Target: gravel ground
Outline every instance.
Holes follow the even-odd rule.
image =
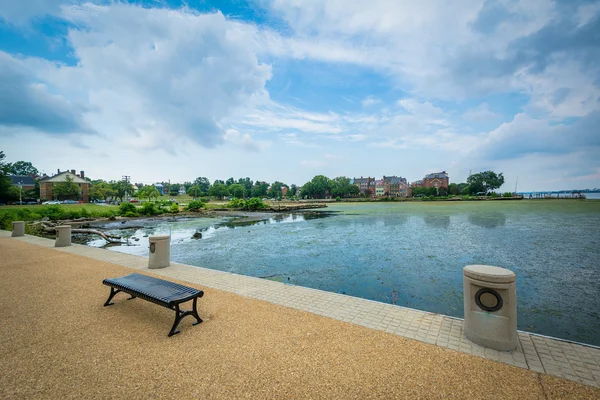
[[[600,398],[600,390],[591,387],[342,322],[208,288],[199,303],[199,313],[205,322],[191,327],[192,318],[188,316],[180,326],[181,334],[167,338],[174,312],[139,299],[126,301],[126,295],[118,294],[112,307],[102,307],[110,289],[101,284],[102,279],[132,273],[127,268],[28,244],[6,238],[0,240],[0,399],[22,399],[190,398],[332,398],[349,399],[388,398],[466,398],[583,399]]]

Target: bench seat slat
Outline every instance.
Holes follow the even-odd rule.
[[[170,307],[175,304],[184,302],[192,299],[195,297],[201,297],[203,292],[199,290],[157,278],[149,276],[134,273],[123,277],[104,279],[103,284],[114,287],[121,290],[140,297],[146,300],[157,303],[166,307]]]

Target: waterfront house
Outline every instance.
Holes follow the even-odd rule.
[[[20,187],[23,191],[36,189],[35,188],[35,182],[34,178],[30,176],[16,175],[9,175],[9,177],[13,186]]]
[[[439,189],[443,188],[447,189],[449,184],[449,177],[445,170],[441,172],[431,173],[425,176],[422,181],[421,187],[429,188],[434,187]]]
[[[361,195],[366,193],[369,190],[371,190],[371,182],[373,182],[373,190],[375,186],[374,181],[375,183],[375,178],[370,178],[372,177],[363,178],[362,176],[359,178],[353,178],[353,180],[352,181],[354,185],[358,187]]]
[[[380,180],[376,180],[375,183],[376,188],[375,191],[375,196],[377,197],[381,197],[385,195],[385,191],[384,180],[382,179]]]
[[[56,175],[50,177],[46,177],[40,180],[40,198],[48,200],[60,200],[71,199],[85,202],[89,202],[89,194],[91,183],[85,180],[85,176],[84,171],[80,171],[80,174],[76,174],[76,170],[66,171],[61,172],[59,168]],[[74,184],[78,185],[80,189],[79,194],[75,196],[70,196],[64,198],[53,193],[53,189],[56,185],[67,181],[68,179],[72,180]]]

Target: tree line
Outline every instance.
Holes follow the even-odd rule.
[[[206,177],[198,177],[193,182],[175,183],[162,182],[166,195],[177,196],[183,187],[185,193],[195,198],[200,198],[209,196],[221,199],[228,197],[241,199],[257,197],[261,198],[265,197],[279,199],[285,197],[291,198],[295,197],[317,199],[328,197],[352,198],[361,195],[359,187],[351,183],[350,177],[341,176],[331,179],[323,175],[317,175],[303,185],[300,191],[296,184],[289,185],[279,181],[270,183],[258,180],[254,181],[248,177],[236,179],[232,177],[224,181],[218,179],[212,182]],[[497,174],[493,171],[485,171],[470,175],[465,183],[450,183],[448,188],[412,188],[412,196],[434,196],[486,194],[504,185],[504,177],[502,173]],[[117,199],[121,201],[134,195],[139,198],[151,200],[159,197],[160,193],[155,186],[136,183],[139,191],[134,191],[134,185],[125,181],[115,181],[93,180],[86,178],[91,184],[89,195],[91,200],[106,200]],[[39,172],[30,162],[20,161],[11,164],[4,161],[5,154],[0,150],[0,199],[10,200],[19,199],[19,188],[12,185],[8,175],[17,175],[38,176]],[[75,196],[80,194],[81,188],[69,179],[53,188],[55,194],[63,196]],[[35,179],[35,190],[23,191],[22,198],[40,198],[39,179]],[[367,192],[362,196],[369,196],[373,193]]]

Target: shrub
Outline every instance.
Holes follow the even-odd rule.
[[[190,211],[198,211],[205,206],[205,203],[203,201],[199,200],[191,200],[185,208],[185,210]]]
[[[169,211],[172,213],[178,213],[179,211],[179,206],[177,204],[173,203],[171,206]]]
[[[503,195],[503,197],[513,197],[513,194],[510,192],[505,192]]]
[[[337,196],[335,200],[337,202],[341,202],[341,197],[339,196]]]
[[[137,216],[138,213],[137,208],[134,204],[126,202],[120,204],[119,209],[119,213],[124,216]],[[131,215],[126,215],[126,214],[130,214]]]
[[[241,199],[232,199],[226,206],[226,207],[231,208],[240,208],[245,209],[247,204],[247,203],[245,200]]]
[[[147,202],[142,205],[140,212],[139,210],[139,213],[145,215],[150,216],[157,215],[162,213],[162,211],[155,203],[151,202]]]
[[[259,197],[255,197],[250,199],[246,202],[246,207],[244,207],[248,210],[252,210],[252,211],[266,208],[266,206]]]

